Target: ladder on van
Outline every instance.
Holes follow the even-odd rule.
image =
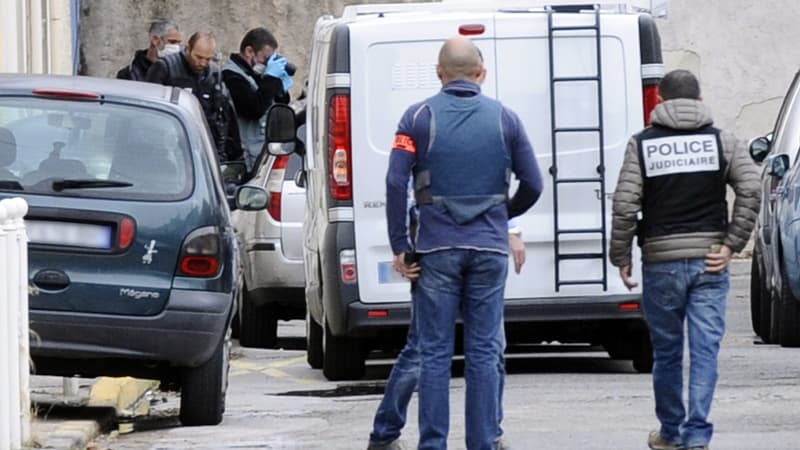
[[[554,253],[555,289],[557,293],[562,286],[579,285],[602,285],[604,291],[607,290],[608,269],[607,252],[606,202],[604,151],[602,84],[600,13],[600,5],[577,5],[567,5],[547,6],[549,59],[551,132],[552,165],[549,170],[553,180]],[[590,76],[555,76],[555,57],[554,44],[558,33],[568,31],[592,31],[595,39],[596,63],[596,73]],[[598,138],[599,158],[595,176],[584,178],[559,178],[558,161],[558,136],[569,133],[596,133]],[[599,186],[600,211],[601,219],[599,227],[576,228],[562,228],[559,218],[559,187],[571,184],[595,184]],[[556,86],[572,83],[585,83],[593,82],[597,89],[598,123],[586,126],[559,127],[556,121]],[[561,279],[561,262],[576,260],[600,260],[602,267],[602,278],[593,278]],[[565,235],[599,235],[601,245],[597,252],[581,253],[564,253],[561,249],[561,240]],[[568,26],[554,26],[553,15],[557,13],[579,13],[586,10],[594,10],[594,21],[593,25]]]

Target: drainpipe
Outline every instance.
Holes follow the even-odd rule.
[[[72,74],[77,75],[79,71],[80,65],[80,0],[71,0],[71,23],[73,60]]]

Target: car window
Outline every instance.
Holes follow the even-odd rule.
[[[772,145],[772,151],[779,153],[787,153],[793,159],[800,146],[800,104],[798,97],[800,97],[800,78],[796,75],[785,97],[776,121]]]
[[[293,180],[297,172],[302,168],[303,162],[302,156],[301,156],[296,153],[291,153],[288,164],[286,168],[285,173],[284,180]]]
[[[193,184],[192,168],[186,132],[177,118],[165,112],[147,108],[103,102],[80,102],[24,97],[0,97],[0,190],[7,191],[12,190],[53,195],[93,197],[138,200],[171,200],[185,198],[191,191]],[[120,186],[86,187],[67,189],[53,189],[53,182],[60,179],[83,180],[98,180],[119,182]]]

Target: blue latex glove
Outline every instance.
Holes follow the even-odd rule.
[[[267,62],[266,67],[265,74],[276,78],[280,78],[286,73],[285,68],[287,61],[285,57],[278,57],[278,53],[274,53]]]
[[[288,92],[289,90],[293,85],[293,80],[291,76],[284,70],[283,74],[279,77],[282,83],[284,92]]]

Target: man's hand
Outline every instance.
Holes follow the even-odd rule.
[[[284,72],[280,77],[281,82],[283,87],[284,93],[288,93],[289,89],[293,86],[293,80],[291,76],[285,71]]]
[[[413,264],[409,265],[405,264],[405,253],[401,253],[403,254],[395,255],[393,262],[394,269],[398,272],[405,278],[412,282],[416,281],[419,277],[421,268],[418,263],[414,262]]]
[[[632,268],[630,264],[618,268],[619,270],[620,276],[625,286],[630,290],[631,290],[639,285],[632,278]]]
[[[512,255],[513,256],[515,273],[519,275],[521,268],[524,264],[526,259],[526,253],[525,246],[524,242],[520,236],[516,234],[509,234],[509,244]]]
[[[287,62],[286,58],[282,56],[279,56],[277,52],[274,52],[271,57],[267,60],[265,74],[275,78],[280,78],[285,73],[286,73],[285,69]]]
[[[720,245],[718,252],[711,252],[707,254],[705,260],[706,268],[706,272],[717,273],[724,271],[728,266],[731,260],[732,255],[732,251],[727,245]]]

